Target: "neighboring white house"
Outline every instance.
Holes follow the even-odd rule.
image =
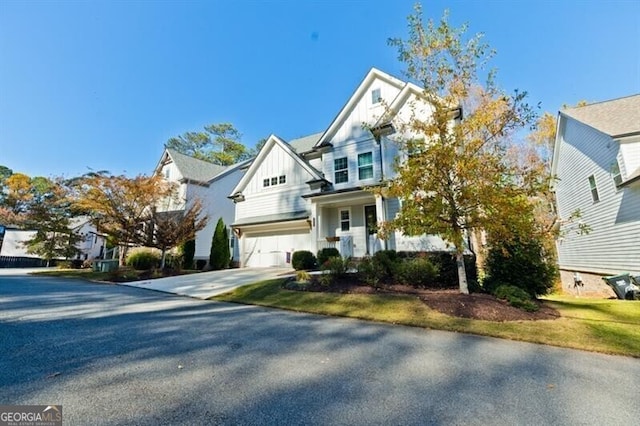
[[[399,152],[391,138],[408,136],[400,133],[399,122],[407,122],[411,114],[430,114],[430,108],[415,102],[422,89],[412,84],[402,81],[376,69],[372,68],[325,131],[287,142],[272,134],[229,197],[236,203],[235,220],[232,227],[240,240],[240,266],[283,266],[289,263],[291,254],[298,250],[308,250],[314,253],[324,247],[335,246],[343,256],[361,257],[383,248],[410,251],[438,251],[451,249],[443,240],[436,236],[407,237],[397,233],[387,240],[378,240],[376,232],[378,224],[396,215],[400,207],[398,199],[373,194],[367,188],[379,184],[394,174],[394,161]],[[393,112],[393,124],[389,118],[384,104]],[[365,125],[378,129],[376,136]]]
[[[559,115],[552,171],[557,178],[555,189],[558,214],[561,220],[561,235],[557,242],[559,262],[565,289],[574,287],[573,276],[577,271],[590,288],[601,283],[600,275],[613,275],[625,272],[640,274],[640,94],[628,97],[562,110]],[[578,234],[578,220],[591,228],[588,234]],[[578,209],[581,217],[575,220],[568,220]]]
[[[167,180],[178,184],[178,197],[169,204],[163,208],[169,211],[183,210],[189,203],[196,199],[200,199],[203,206],[203,212],[208,215],[209,219],[207,226],[196,234],[196,243],[195,260],[209,260],[211,242],[217,221],[221,216],[227,227],[234,221],[234,203],[226,197],[242,177],[243,171],[250,164],[249,160],[230,166],[218,165],[188,156],[171,149],[166,149],[163,154],[154,172],[160,174]],[[238,259],[237,245],[233,233],[229,229],[231,253],[234,259]]]
[[[104,236],[98,233],[95,226],[93,225],[88,217],[82,216],[71,219],[70,228],[75,232],[83,237],[82,241],[77,244],[78,252],[76,259],[83,260],[101,258],[106,247],[106,240]],[[27,252],[26,242],[35,236],[36,231],[28,230],[22,230],[11,228],[5,228],[4,237],[0,246],[0,257],[38,258],[38,256]]]

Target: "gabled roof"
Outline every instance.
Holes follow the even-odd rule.
[[[313,179],[323,179],[322,174],[301,157],[293,148],[293,147],[277,136],[272,134],[268,139],[240,181],[233,190],[229,197],[234,198],[243,191],[246,186],[274,146],[278,146],[294,159],[296,163],[310,174],[312,175]]]
[[[560,113],[579,121],[614,138],[636,134],[640,134],[640,94],[630,96],[596,103],[580,107],[569,108],[560,112]]]
[[[185,180],[187,180],[199,183],[207,183],[217,175],[226,170],[229,166],[218,165],[183,154],[173,149],[166,149],[165,153],[162,157],[160,162],[156,168],[157,171],[166,160],[168,155],[171,158]]]
[[[299,154],[311,151],[320,138],[325,132],[319,132],[289,141],[289,145]]]
[[[340,127],[344,121],[351,113],[371,83],[376,79],[380,79],[389,83],[401,90],[406,84],[406,83],[386,73],[375,68],[372,68],[367,74],[358,87],[347,102],[343,107],[327,129],[322,135],[316,143],[314,147],[318,147],[326,145]]]

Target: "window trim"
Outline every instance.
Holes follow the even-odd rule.
[[[619,164],[620,163],[616,160],[612,166],[611,169],[611,175],[614,185],[616,189],[622,184],[623,180]]]
[[[264,178],[263,181],[263,187],[265,187],[265,188],[270,186],[270,179],[268,178]]]
[[[358,179],[361,180],[373,179],[374,175],[373,162],[374,164],[373,151],[358,154],[357,160],[358,168]],[[370,155],[370,163],[360,165],[360,159],[366,155]],[[362,172],[367,169],[371,169],[371,177],[362,177]]]
[[[334,183],[336,184],[345,183],[349,182],[349,168],[348,157],[342,157],[334,159]],[[344,168],[337,169],[337,162],[343,160],[344,160]],[[339,181],[338,177],[338,173],[345,177],[344,180]]]
[[[371,90],[371,97],[372,105],[376,105],[380,104],[382,100],[381,94],[381,90],[379,87]],[[377,93],[377,98],[376,96]]]
[[[599,202],[600,201],[598,189],[597,184],[594,173],[588,177],[588,180],[591,194],[592,200],[594,204]]]
[[[350,232],[351,228],[351,208],[340,208],[338,211],[338,219],[340,227],[340,232]],[[342,213],[344,212],[348,213],[347,214],[347,218],[346,220],[342,218]],[[343,229],[343,225],[346,221],[347,229]]]

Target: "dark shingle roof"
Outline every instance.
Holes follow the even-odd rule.
[[[306,152],[311,151],[320,138],[324,132],[317,133],[306,136],[289,141],[288,144],[299,154]]]
[[[640,132],[640,94],[592,104],[580,107],[571,108],[561,111],[566,115],[590,126],[600,131],[613,137],[618,137],[632,134]]]
[[[225,170],[229,166],[224,166],[215,164],[186,155],[172,149],[167,149],[176,166],[184,178],[195,182],[206,183]]]

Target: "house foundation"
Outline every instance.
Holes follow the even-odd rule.
[[[602,275],[578,271],[566,270],[560,269],[560,276],[563,294],[565,294],[583,297],[600,298],[616,298],[614,291],[601,279],[606,275]]]

